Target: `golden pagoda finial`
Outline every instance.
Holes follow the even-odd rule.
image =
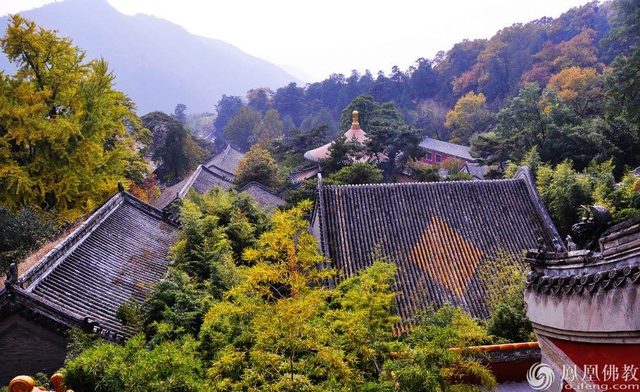
[[[359,112],[355,110],[352,113],[352,128],[355,129],[359,129]]]

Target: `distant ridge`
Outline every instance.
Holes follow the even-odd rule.
[[[58,30],[61,35],[71,37],[75,45],[86,51],[89,58],[105,57],[116,76],[117,88],[128,94],[136,102],[140,115],[155,110],[172,111],[177,103],[186,103],[190,112],[212,111],[222,94],[233,95],[244,95],[246,91],[257,86],[276,88],[298,80],[282,69],[264,60],[254,57],[223,41],[193,35],[182,27],[165,20],[142,14],[131,16],[120,13],[105,0],[65,0],[20,13],[44,27]],[[0,53],[0,69],[10,72],[14,70],[4,55]],[[5,16],[0,19],[0,30],[4,35],[9,17]]]

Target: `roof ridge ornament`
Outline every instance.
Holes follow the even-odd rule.
[[[16,262],[12,262],[9,266],[4,284],[5,284],[5,288],[10,288],[14,286],[18,281],[18,270]]]

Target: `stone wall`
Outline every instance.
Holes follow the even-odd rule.
[[[50,376],[56,371],[63,366],[66,352],[66,337],[41,326],[20,315],[12,315],[0,321],[0,385],[7,385],[12,378],[18,375],[34,375],[39,372],[44,372]]]

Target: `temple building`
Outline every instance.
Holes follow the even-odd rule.
[[[452,158],[471,163],[476,162],[476,159],[471,156],[470,151],[470,147],[443,141],[427,137],[422,140],[423,141],[419,144],[426,152],[425,156],[420,161],[429,164],[436,164],[438,165],[448,159]]]
[[[528,252],[526,256],[532,270],[527,277],[525,296],[528,317],[533,324],[542,352],[542,363],[550,367],[550,371],[539,375],[541,380],[549,380],[551,391],[570,390],[591,390],[640,389],[640,318],[638,314],[640,293],[640,218],[636,218],[608,228],[603,232],[598,227],[605,227],[607,212],[602,208],[592,208],[592,217],[574,226],[574,233],[581,235],[590,231],[597,236],[587,241],[567,239],[568,250],[557,251],[542,245]]]
[[[352,123],[351,128],[344,133],[344,136],[347,142],[351,141],[355,141],[363,145],[368,141],[368,137],[364,130],[360,128],[358,111],[352,111]],[[330,148],[333,143],[333,141],[312,150],[310,150],[304,153],[304,158],[310,161],[319,162],[325,159],[328,159],[330,155]]]
[[[419,161],[429,165],[440,165],[449,159],[455,159],[463,163],[462,171],[470,175],[474,180],[483,180],[488,168],[478,163],[476,159],[471,156],[471,148],[467,146],[456,144],[435,139],[426,136],[419,145],[425,150],[425,154]],[[443,169],[441,169],[440,175],[445,178],[448,173]]]
[[[277,208],[286,204],[286,202],[269,188],[260,183],[252,181],[239,189],[239,192],[249,195],[253,201],[265,211],[268,212],[274,212]]]
[[[397,293],[397,309],[404,324],[409,323],[418,311],[447,304],[463,307],[472,317],[483,318],[489,317],[486,290],[507,283],[496,281],[497,270],[506,263],[524,270],[523,255],[526,250],[535,246],[540,241],[550,247],[560,242],[560,238],[534,186],[528,170],[523,167],[513,179],[482,181],[453,181],[447,182],[325,186],[319,178],[318,197],[312,220],[312,231],[319,240],[322,251],[331,264],[342,271],[343,276],[352,276],[378,259],[390,261],[398,266],[396,281]]]
[[[164,211],[172,217],[177,217],[173,202],[184,199],[191,189],[200,194],[204,194],[217,187],[224,189],[235,189],[236,187],[234,183],[236,172],[240,162],[244,156],[242,152],[228,145],[224,150],[205,163],[199,166],[181,181],[164,189],[159,198],[155,201],[154,206]],[[239,192],[247,194],[266,211],[273,211],[278,207],[287,203],[275,191],[259,184],[253,182],[244,186]]]
[[[21,374],[51,373],[62,367],[66,354],[67,330],[74,328],[95,333],[109,341],[120,342],[132,335],[133,331],[116,317],[117,308],[131,299],[143,301],[150,291],[151,287],[165,276],[169,263],[167,254],[177,235],[178,227],[163,216],[162,212],[121,190],[92,214],[72,232],[49,245],[52,250],[34,261],[26,260],[18,266],[13,263],[0,291],[0,385],[6,385],[12,377]]]

